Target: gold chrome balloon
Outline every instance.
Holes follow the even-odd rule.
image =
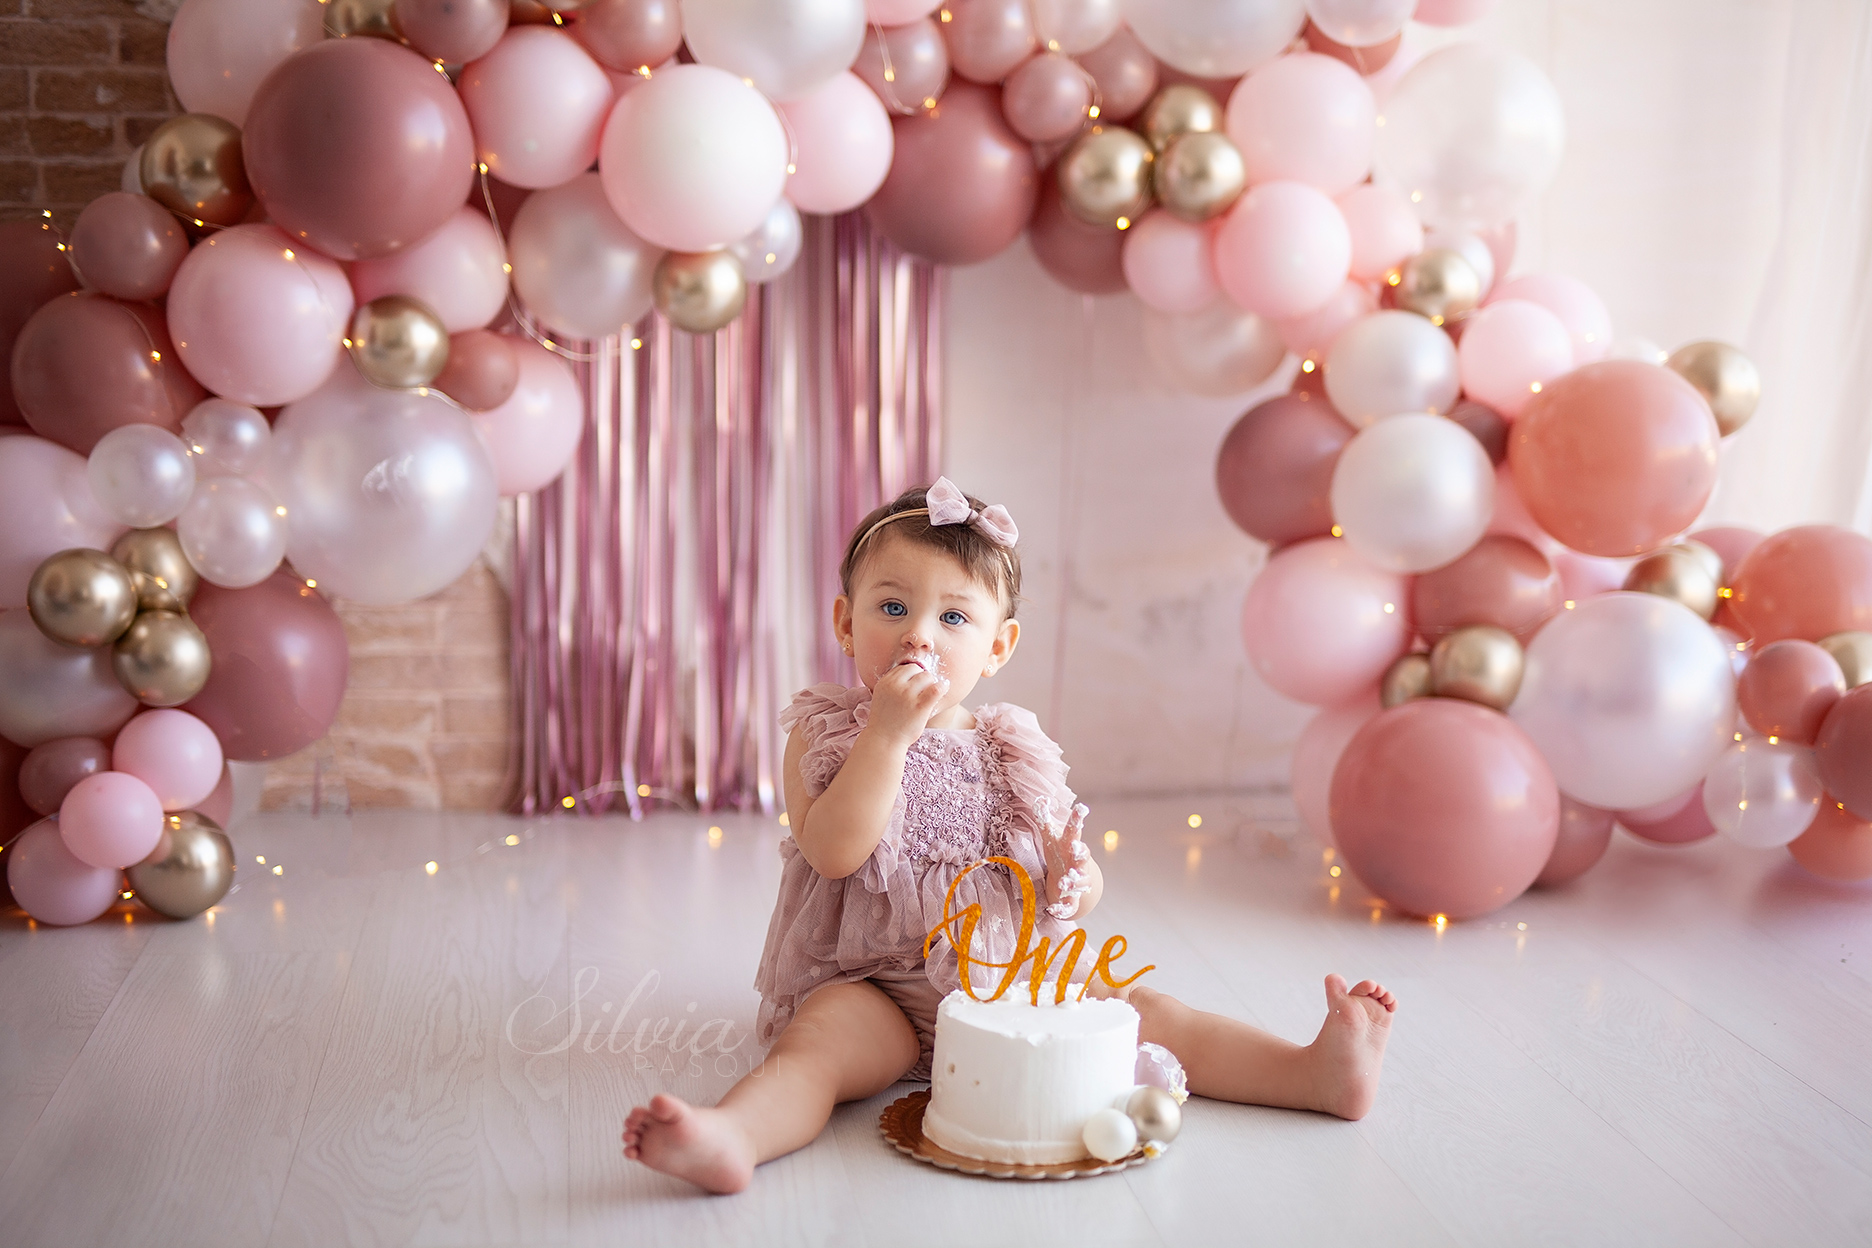
[[[33,621],[48,638],[73,646],[94,647],[112,643],[130,627],[137,610],[137,592],[130,574],[115,560],[99,550],[76,548],[54,553],[39,564],[28,585],[28,605]]]
[[[1136,1128],[1139,1143],[1154,1141],[1161,1144],[1167,1144],[1174,1140],[1180,1131],[1181,1121],[1181,1106],[1170,1092],[1154,1085],[1141,1085],[1133,1090],[1126,1102],[1125,1112]]]
[[[144,144],[138,168],[144,193],[188,221],[227,227],[241,222],[255,200],[243,167],[240,131],[230,121],[208,114],[184,114],[163,122]]]
[[[405,42],[395,18],[395,0],[323,0],[325,31],[331,37],[370,36]]]
[[[135,587],[138,605],[143,610],[183,611],[200,585],[199,574],[186,558],[175,530],[165,527],[127,531],[112,547],[111,554],[128,572]]]
[[[113,659],[115,673],[124,688],[149,707],[176,707],[196,696],[206,684],[211,668],[211,655],[204,635],[188,616],[171,610],[142,611],[116,644]]]
[[[156,912],[175,919],[193,918],[218,902],[230,890],[236,868],[231,842],[216,823],[195,811],[165,814],[163,832],[150,856],[126,870],[127,879],[138,900]]]
[[[1381,705],[1388,709],[1418,698],[1431,696],[1431,668],[1429,654],[1418,652],[1401,656],[1385,672],[1380,685]]]
[[[1450,249],[1432,248],[1406,259],[1399,269],[1393,289],[1396,307],[1424,316],[1438,325],[1457,320],[1474,310],[1480,303],[1483,292],[1479,275],[1473,265],[1460,253]]]
[[[1667,358],[1667,366],[1690,382],[1708,401],[1722,436],[1728,436],[1743,427],[1754,413],[1761,395],[1760,374],[1754,363],[1738,349],[1728,344],[1714,341],[1697,341],[1679,348]]]
[[[693,253],[665,252],[653,274],[653,296],[656,307],[675,327],[694,333],[710,333],[727,325],[737,317],[745,306],[747,287],[741,262],[727,250]]]
[[[1208,92],[1191,84],[1173,84],[1164,88],[1148,103],[1136,122],[1138,129],[1156,152],[1163,152],[1175,138],[1191,133],[1218,132],[1224,130],[1224,109]]]
[[[1721,561],[1714,551],[1700,543],[1684,542],[1655,551],[1639,560],[1629,571],[1622,588],[1629,591],[1649,593],[1675,600],[1707,620],[1713,618],[1720,601],[1719,596]]]
[[[1872,633],[1860,631],[1844,631],[1824,638],[1816,644],[1833,656],[1840,665],[1848,690],[1872,682]]]
[[[1180,135],[1165,148],[1154,163],[1154,185],[1156,197],[1171,214],[1187,222],[1204,222],[1228,210],[1245,188],[1245,166],[1240,152],[1224,133],[1202,132]]]
[[[442,372],[449,355],[449,335],[439,316],[423,302],[409,295],[384,295],[359,306],[353,315],[346,344],[361,376],[375,385],[396,390],[429,385]]]
[[[1504,712],[1513,701],[1523,678],[1524,650],[1512,634],[1498,627],[1484,625],[1460,628],[1438,640],[1430,655],[1431,691],[1435,696],[1461,698]]]
[[[1123,228],[1138,219],[1151,203],[1154,154],[1150,146],[1134,132],[1120,127],[1092,127],[1072,143],[1058,163],[1056,175],[1064,204],[1073,216],[1091,225]]]

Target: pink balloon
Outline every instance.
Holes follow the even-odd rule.
[[[1542,387],[1574,368],[1572,336],[1560,319],[1542,305],[1511,298],[1489,304],[1465,319],[1458,354],[1463,392],[1512,421]]]
[[[1126,233],[1113,229],[1087,224],[1066,210],[1056,178],[1044,180],[1028,233],[1029,243],[1044,270],[1068,289],[1087,294],[1115,293],[1126,288],[1121,256]]]
[[[34,919],[54,926],[86,923],[109,910],[118,899],[119,869],[89,865],[74,856],[61,839],[58,820],[47,818],[27,828],[4,854],[9,886],[15,900]]]
[[[571,36],[554,27],[525,25],[510,27],[490,53],[462,69],[459,92],[475,135],[478,157],[493,174],[509,184],[525,188],[557,186],[589,168],[598,155],[600,139],[615,95],[604,70]]]
[[[1008,78],[1003,89],[1003,109],[1012,130],[1032,142],[1045,143],[1070,138],[1085,124],[1093,97],[1093,84],[1088,74],[1073,60],[1056,52],[1044,52],[1020,65]]]
[[[1408,578],[1378,569],[1352,552],[1342,539],[1326,538],[1301,542],[1274,552],[1251,586],[1243,610],[1243,633],[1250,662],[1266,684],[1291,699],[1316,705],[1338,704],[1375,685],[1391,663],[1408,649],[1411,637]]]
[[[55,552],[78,547],[106,550],[125,529],[103,510],[90,489],[86,458],[49,440],[23,433],[0,438],[0,609],[26,607],[29,581],[41,562]]]
[[[1533,887],[1558,887],[1578,878],[1600,861],[1609,846],[1615,820],[1613,813],[1583,804],[1561,794],[1558,833],[1554,848]]]
[[[90,202],[78,217],[68,249],[73,266],[93,289],[116,298],[133,301],[154,299],[164,294],[190,247],[178,219],[148,196],[117,191],[108,193]]]
[[[393,13],[395,24],[414,49],[436,61],[463,65],[484,56],[496,45],[508,26],[511,6],[503,0],[394,0]],[[592,5],[586,4],[578,16],[582,21],[589,20]]]
[[[111,769],[112,750],[98,737],[62,737],[44,743],[27,752],[19,767],[17,784],[19,793],[27,807],[40,816],[56,815],[65,797],[80,780]]]
[[[192,809],[211,794],[220,780],[224,763],[221,747],[213,731],[198,717],[177,709],[154,709],[136,716],[120,731],[113,746],[112,769],[139,778],[155,792],[166,812]]]
[[[759,227],[785,187],[789,145],[779,118],[764,96],[733,73],[711,66],[693,64],[668,67],[618,100],[605,127],[600,154],[600,172],[606,194],[619,217],[637,236],[668,250],[699,251],[736,242]]]
[[[141,861],[156,847],[164,825],[164,809],[158,796],[144,781],[122,772],[108,771],[79,780],[63,801],[57,821],[66,846],[77,859],[93,867],[126,868]]]
[[[559,476],[579,444],[585,423],[584,397],[570,367],[556,355],[530,340],[516,340],[514,344],[519,364],[519,381],[512,395],[497,408],[470,414],[495,466],[500,494],[511,495],[538,490]]]
[[[274,225],[245,224],[211,234],[190,252],[172,283],[167,306],[172,337],[188,371],[215,394],[259,407],[279,406],[302,398],[321,387],[336,367],[355,302],[351,287],[338,263],[294,241]]]
[[[1169,313],[1196,312],[1211,305],[1222,295],[1214,273],[1211,229],[1205,225],[1183,221],[1165,211],[1152,209],[1123,234],[1122,265],[1124,277],[1131,290],[1148,306]]]
[[[1343,193],[1335,201],[1346,221],[1351,239],[1350,275],[1360,281],[1379,281],[1410,257],[1422,251],[1424,246],[1424,230],[1409,202],[1401,193],[1390,188],[1373,184],[1363,184]]]
[[[1510,469],[1505,462],[1496,466],[1496,482],[1495,507],[1487,532],[1520,538],[1550,556],[1559,548],[1558,543],[1549,535],[1544,532],[1530,514],[1520,496]]]
[[[204,584],[190,604],[192,617],[206,635],[214,661],[207,686],[186,707],[213,728],[227,758],[237,761],[260,761],[284,757],[316,741],[328,731],[342,702],[348,675],[349,651],[343,624],[319,592],[284,569],[254,587],[232,590]]]
[[[1641,810],[1619,812],[1616,820],[1637,838],[1659,845],[1679,845],[1693,843],[1714,835],[1715,829],[1708,817],[1703,800],[1703,785],[1700,781],[1694,788],[1679,796]]]
[[[1576,363],[1589,363],[1605,357],[1611,345],[1612,327],[1609,314],[1603,302],[1591,288],[1577,279],[1559,274],[1530,274],[1499,282],[1490,292],[1487,302],[1492,305],[1506,300],[1522,300],[1542,306],[1555,315],[1568,330]],[[1496,272],[1505,272],[1506,264],[1500,263]]]
[[[185,112],[214,114],[243,127],[250,102],[261,80],[297,50],[324,40],[324,9],[319,0],[186,0],[176,12],[167,33],[166,66],[176,96]]]
[[[1499,0],[1420,0],[1413,14],[1414,20],[1430,25],[1451,26],[1468,24],[1479,20],[1495,8]]]
[[[1349,273],[1351,242],[1345,219],[1325,192],[1297,182],[1277,181],[1250,188],[1226,214],[1215,239],[1215,259],[1220,284],[1231,299],[1245,310],[1280,321],[1316,310],[1338,291]]]
[[[891,26],[905,24],[926,16],[937,8],[941,0],[865,0],[866,17],[869,22],[882,26]]]
[[[1249,535],[1277,546],[1329,534],[1333,526],[1330,491],[1336,460],[1355,434],[1323,396],[1298,390],[1266,400],[1250,409],[1229,429],[1217,454],[1215,475],[1218,495],[1230,518]]]
[[[872,89],[892,115],[912,115],[935,104],[944,95],[950,76],[948,48],[936,21],[926,18],[903,25],[887,27],[872,26],[867,32],[859,55],[851,70]]]
[[[1541,547],[1560,574],[1565,600],[1577,603],[1598,595],[1620,590],[1633,560],[1586,555],[1553,543],[1551,539]]]
[[[1349,742],[1382,708],[1377,692],[1368,691],[1349,702],[1320,710],[1303,728],[1295,744],[1290,763],[1290,792],[1305,824],[1325,846],[1335,846],[1330,817],[1330,795],[1333,773]]]
[[[944,7],[949,19],[941,23],[955,73],[966,80],[986,85],[999,83],[1035,50],[1037,38],[1027,0],[948,0]]]
[[[1360,184],[1369,172],[1376,106],[1371,89],[1354,69],[1334,57],[1309,52],[1279,56],[1243,78],[1227,100],[1226,132],[1242,153],[1249,185],[1275,181],[1301,182],[1333,195]]]
[[[888,114],[879,98],[852,72],[842,72],[805,96],[776,105],[792,131],[795,146],[794,169],[786,184],[785,195],[800,211],[830,214],[857,208],[875,193],[889,171],[894,150],[894,134]]]
[[[437,313],[451,334],[487,326],[504,308],[508,287],[505,250],[485,210],[463,206],[438,231],[419,243],[384,258],[354,262],[348,269],[357,302],[366,303],[384,295],[399,294],[417,298]]]
[[[895,153],[890,174],[865,208],[873,224],[890,240],[910,253],[944,264],[967,265],[997,255],[1017,238],[1034,213],[1039,183],[1032,148],[1007,128],[995,91],[962,81],[949,86],[938,109],[894,120]]]
[[[1359,282],[1347,280],[1326,302],[1313,311],[1278,323],[1282,339],[1288,349],[1302,357],[1321,361],[1341,330],[1377,309],[1377,298],[1368,287]]]
[[[1103,44],[1075,58],[1095,80],[1101,102],[1101,119],[1114,123],[1126,122],[1140,111],[1156,93],[1159,81],[1159,65],[1155,58],[1134,35],[1128,26],[1121,25]]]

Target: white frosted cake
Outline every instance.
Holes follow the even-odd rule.
[[[1133,1006],[1114,998],[1053,1003],[1050,984],[1036,1007],[1025,992],[990,1002],[975,1001],[960,990],[949,993],[939,1008],[935,1033],[930,1100],[923,1116],[923,1132],[934,1143],[954,1154],[995,1162],[1046,1164],[1073,1161],[1090,1156],[1083,1142],[1084,1127],[1095,1111],[1121,1105],[1135,1084],[1139,1019]]]

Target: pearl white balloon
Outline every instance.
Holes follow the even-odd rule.
[[[195,460],[197,478],[219,476],[250,476],[264,468],[271,437],[271,427],[259,409],[226,399],[210,398],[195,407],[182,421],[183,438]]]
[[[123,725],[139,707],[137,700],[122,687],[115,674],[111,647],[81,648],[62,644],[42,634],[25,608],[0,611],[0,736],[28,749],[58,738],[73,736],[107,737]]]
[[[747,79],[772,100],[788,100],[804,95],[854,64],[862,44],[867,23],[863,0],[683,0],[682,9],[683,35],[698,63],[720,67]]]
[[[1469,550],[1484,534],[1493,515],[1495,473],[1486,451],[1467,430],[1442,416],[1407,414],[1378,422],[1360,432],[1343,449],[1333,471],[1330,494],[1334,519],[1351,549],[1378,566],[1392,572],[1417,573],[1443,566]]]
[[[1147,307],[1143,313],[1146,351],[1167,380],[1185,392],[1212,397],[1228,397],[1243,393],[1268,380],[1287,352],[1276,324],[1221,299],[1206,308],[1190,313],[1166,313]]]
[[[803,227],[798,211],[789,200],[783,198],[776,203],[759,229],[727,249],[741,261],[746,282],[756,284],[771,280],[788,271],[798,259],[803,246]]]
[[[136,528],[148,528],[167,523],[182,511],[196,485],[196,468],[185,444],[171,432],[152,425],[136,423],[113,429],[98,440],[87,461],[87,476],[93,495],[113,519]]]
[[[1418,0],[1306,0],[1306,8],[1313,25],[1329,39],[1349,47],[1368,47],[1386,42],[1400,32],[1416,7]]]
[[[1123,17],[1146,49],[1170,66],[1194,76],[1206,78],[1236,77],[1278,56],[1301,32],[1308,18],[1303,0],[1122,0]]]
[[[1075,56],[1100,46],[1115,34],[1123,19],[1119,0],[1032,0],[1033,26],[1042,46],[1069,56]]]
[[[531,194],[515,215],[509,242],[513,287],[532,314],[552,329],[583,338],[602,338],[647,315],[652,305],[652,275],[663,252],[639,237],[619,219],[605,195],[599,175],[587,172],[561,185]]]
[[[1548,622],[1528,646],[1522,686],[1508,713],[1547,758],[1561,791],[1577,801],[1608,810],[1636,810],[1685,792],[1702,780],[1733,739],[1736,684],[1724,645],[1705,621],[1684,605],[1658,595],[1619,591],[1580,601]]]
[[[241,476],[220,476],[203,480],[176,521],[177,536],[190,563],[207,582],[228,588],[245,588],[268,578],[279,565],[287,548],[288,524],[279,505],[265,488]]]
[[[1702,786],[1705,812],[1718,832],[1744,846],[1765,849],[1786,845],[1808,830],[1826,796],[1814,753],[1810,747],[1756,737],[1733,744],[1713,766]]]
[[[1445,414],[1453,408],[1460,390],[1459,357],[1448,335],[1421,315],[1400,310],[1380,310],[1346,327],[1335,337],[1325,357],[1325,387],[1329,401],[1346,420],[1360,428],[1403,413]]]
[[[1130,1154],[1137,1145],[1137,1133],[1135,1124],[1123,1111],[1108,1107],[1095,1111],[1088,1119],[1082,1131],[1082,1141],[1090,1154],[1099,1161],[1114,1162]]]

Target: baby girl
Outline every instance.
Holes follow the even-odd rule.
[[[1029,712],[1009,704],[963,707],[974,686],[1011,661],[1019,637],[1017,532],[1004,507],[985,507],[945,479],[908,492],[864,519],[847,546],[833,612],[835,633],[855,664],[862,686],[818,685],[797,695],[781,721],[791,732],[783,766],[791,835],[780,844],[784,872],[755,984],[763,999],[757,1029],[768,1055],[711,1109],[661,1093],[629,1114],[622,1135],[625,1156],[723,1194],[747,1187],[755,1166],[811,1143],[840,1102],[869,1098],[901,1080],[928,1080],[937,1004],[959,984],[955,951],[939,938],[925,958],[925,936],[943,922],[950,886],[972,862],[998,854],[1019,862],[1046,893],[1032,936],[1060,940],[1099,903],[1104,880],[1080,838],[1086,810],[1067,787],[1061,753]],[[1316,1039],[1304,1048],[1232,1019],[1196,1010],[1139,982],[1119,991],[1140,1013],[1140,1038],[1181,1060],[1190,1093],[1230,1101],[1314,1110],[1356,1120],[1372,1105],[1396,998],[1373,980],[1350,987],[1334,974],[1325,980],[1328,1014]],[[962,878],[952,906],[982,905],[971,958],[1007,961],[1022,909],[1014,873],[989,865]]]

